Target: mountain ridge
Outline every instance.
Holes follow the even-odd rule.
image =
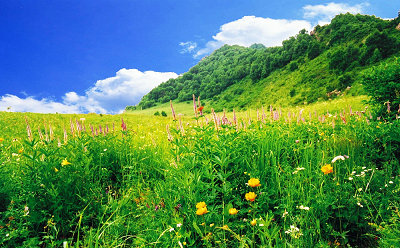
[[[362,15],[353,15],[348,13],[336,16],[329,24],[322,26],[317,25],[309,34],[306,30],[301,30],[297,35],[282,42],[282,46],[274,47],[266,47],[261,44],[255,44],[249,47],[233,46],[225,45],[202,59],[187,72],[175,79],[171,79],[161,84],[144,96],[138,106],[127,106],[126,110],[152,107],[172,100],[183,102],[191,100],[193,94],[201,97],[202,101],[213,106],[217,110],[224,108],[231,108],[244,109],[248,107],[269,104],[278,104],[282,106],[290,106],[330,99],[343,94],[359,95],[363,93],[361,82],[362,75],[365,70],[375,65],[400,55],[400,32],[398,28],[400,21],[399,17],[392,20],[383,20],[374,16]]]

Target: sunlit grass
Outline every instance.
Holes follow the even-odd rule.
[[[0,163],[0,247],[61,247],[64,243],[71,247],[334,247],[349,245],[353,247],[399,246],[400,239],[392,234],[398,232],[400,199],[398,195],[400,188],[398,150],[399,123],[381,123],[371,119],[362,102],[366,97],[350,97],[294,108],[281,108],[274,106],[271,113],[269,107],[244,111],[236,113],[236,125],[232,112],[211,114],[194,119],[193,104],[174,103],[175,112],[185,114],[173,121],[169,104],[161,108],[118,115],[74,115],[18,113],[1,112]],[[155,110],[168,112],[166,117],[152,115]],[[27,123],[33,136],[28,139]],[[50,123],[55,136],[50,137]]]

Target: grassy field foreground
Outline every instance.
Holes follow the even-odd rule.
[[[115,116],[83,115],[50,115],[1,113],[0,158],[0,247],[281,247],[400,247],[400,180],[399,176],[400,124],[398,120],[392,123],[371,120],[368,110],[354,108],[340,111],[282,110],[276,109],[233,115],[212,114],[197,118],[185,117],[174,121],[168,118],[147,115],[127,114]]]

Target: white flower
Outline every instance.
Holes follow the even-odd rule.
[[[393,181],[389,181],[389,184],[393,184]]]
[[[300,231],[300,229],[294,225],[290,225],[290,226],[289,230],[285,231],[286,234],[291,234],[289,235],[293,238],[297,238],[296,239],[303,235]]]
[[[354,179],[351,177],[349,177],[348,180],[350,180],[350,181]]]
[[[356,174],[356,171],[352,171],[352,175]]]
[[[25,216],[29,215],[29,208],[30,207],[26,206],[24,208],[24,214]]]
[[[259,226],[264,226],[264,224],[259,224]]]
[[[302,206],[298,206],[297,208],[303,210],[309,211],[310,208],[306,206],[300,205]]]
[[[297,174],[299,171],[304,170],[306,169],[302,167],[297,167],[299,168],[295,168],[297,169],[293,172],[291,173],[293,174]]]
[[[359,207],[363,207],[363,205],[359,202],[357,202],[357,204]]]
[[[180,227],[183,225],[180,223],[179,223],[175,226]]]
[[[334,158],[333,159],[331,162],[331,163],[335,163],[338,159],[343,160],[345,160],[345,157],[341,155],[337,156]]]
[[[170,232],[174,231],[175,229],[174,228],[170,228],[169,231]]]
[[[282,213],[282,218],[284,218],[289,214],[286,210],[286,208],[283,214]]]
[[[367,168],[365,166],[361,168],[363,169],[363,170]]]

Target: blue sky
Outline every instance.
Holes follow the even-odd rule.
[[[82,112],[117,113],[123,110],[125,106],[137,104],[142,96],[160,83],[185,72],[202,58],[224,44],[248,46],[254,43],[262,43],[268,46],[280,45],[282,40],[294,35],[303,28],[310,30],[317,24],[327,24],[335,14],[350,12],[375,15],[382,18],[395,18],[400,8],[400,1],[316,1],[282,0],[278,1],[252,0],[241,1],[237,0],[165,0],[161,1],[149,0],[83,0],[77,1],[67,0],[28,0],[12,1],[0,0],[0,111],[77,113]]]

